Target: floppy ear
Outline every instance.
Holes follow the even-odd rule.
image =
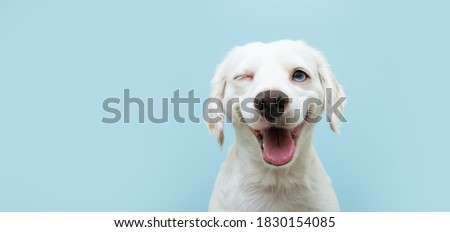
[[[211,82],[210,100],[207,106],[208,116],[209,120],[211,120],[206,123],[208,123],[208,127],[211,133],[216,136],[219,144],[222,147],[224,139],[224,132],[223,134],[224,126],[224,114],[223,101],[226,84],[226,66],[225,61],[219,65]]]
[[[316,61],[318,65],[318,70],[319,76],[324,92],[324,103],[326,100],[326,108],[331,107],[334,103],[339,104],[337,100],[343,101],[337,108],[338,113],[343,114],[345,103],[346,96],[341,87],[337,81],[334,75],[331,71],[328,63],[325,58],[320,52],[316,51]],[[327,116],[327,121],[330,122],[330,128],[339,135],[339,128],[341,120],[337,117],[335,113],[331,112],[326,112]],[[333,113],[330,115],[327,113]]]

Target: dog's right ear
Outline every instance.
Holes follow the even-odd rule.
[[[207,110],[208,119],[207,123],[209,129],[212,134],[216,136],[219,144],[222,147],[224,139],[224,132],[223,134],[224,126],[224,111],[223,102],[224,94],[226,86],[226,58],[217,68],[214,76],[211,82],[211,90],[210,94],[209,101],[205,110]]]
[[[343,101],[338,107],[337,109],[341,115],[344,110],[346,96],[342,88],[331,71],[328,63],[323,55],[319,52],[315,50],[315,56],[318,67],[319,77],[323,87],[325,95],[330,88],[331,92],[330,95],[331,99],[325,96],[323,100],[327,105],[331,105],[340,100],[343,99]],[[341,121],[335,113],[334,113],[327,119],[330,123],[330,127],[335,133],[339,134],[339,128]]]

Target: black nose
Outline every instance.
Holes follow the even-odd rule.
[[[280,91],[274,90],[268,90],[257,94],[254,100],[255,107],[266,120],[270,122],[274,122],[276,118],[277,118],[283,114],[286,106],[289,101],[289,99],[287,95]]]

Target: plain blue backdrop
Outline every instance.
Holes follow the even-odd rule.
[[[447,1],[305,1],[277,0],[245,1],[0,1],[0,211],[206,211],[216,174],[234,138],[231,126],[227,124],[224,149],[220,150],[204,123],[177,123],[172,119],[166,124],[137,123],[137,114],[132,115],[132,123],[104,124],[101,117],[111,116],[102,110],[102,101],[109,97],[123,98],[123,89],[129,88],[132,96],[145,99],[153,97],[158,105],[163,97],[170,97],[179,88],[182,97],[194,88],[195,95],[203,100],[208,96],[210,80],[217,65],[231,47],[253,41],[269,42],[280,39],[301,39],[324,52],[333,70],[349,97],[346,110],[347,123],[342,124],[340,136],[333,134],[324,121],[316,127],[315,146],[333,182],[343,211],[450,211],[449,105],[448,100],[450,54],[449,7]],[[202,107],[197,105],[194,112],[201,117]],[[184,108],[180,113],[188,115]]]

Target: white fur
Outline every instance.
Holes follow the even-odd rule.
[[[240,110],[239,104],[235,104],[230,110],[223,106],[223,111],[209,115],[219,117],[221,121],[208,124],[209,129],[218,139],[220,146],[223,142],[224,114],[232,119],[236,135],[236,142],[231,148],[216,180],[209,207],[209,211],[339,211],[339,205],[330,180],[313,147],[312,142],[313,124],[306,123],[297,141],[294,158],[287,164],[282,166],[269,165],[264,161],[260,146],[251,129],[259,130],[268,126],[267,122],[263,119],[253,122],[247,121],[252,115],[248,112]],[[234,48],[218,67],[212,82],[211,97],[220,99],[225,107],[229,99],[238,98],[240,103],[247,98],[253,98],[259,93],[266,90],[280,90],[292,99],[282,117],[287,117],[294,114],[294,109],[301,109],[304,101],[308,98],[312,97],[325,100],[325,88],[333,88],[333,102],[345,95],[331,72],[325,59],[319,52],[300,41],[282,40],[266,44],[257,42]],[[294,68],[300,68],[309,74],[311,78],[308,82],[301,83],[293,82],[291,78]],[[293,128],[304,122],[303,117],[292,123],[279,122],[279,126],[287,128]],[[336,133],[339,129],[339,120],[333,116],[329,125]],[[319,115],[324,111],[323,104],[310,109],[310,114]],[[234,79],[238,75],[249,75],[253,78]],[[343,112],[343,106],[338,109]],[[306,110],[301,114],[306,115]],[[248,107],[254,106],[250,103]]]

